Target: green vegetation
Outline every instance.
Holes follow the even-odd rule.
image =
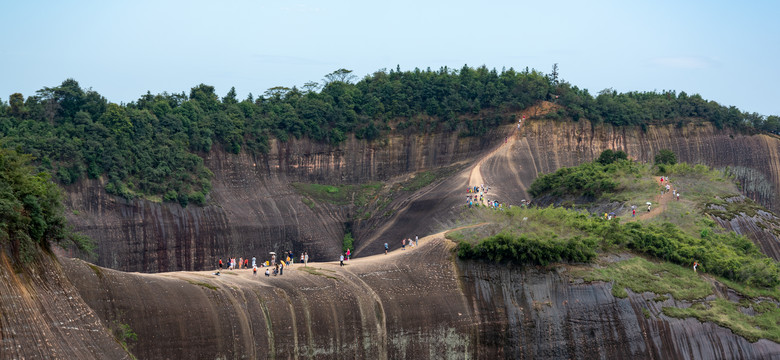
[[[735,333],[753,342],[765,338],[780,343],[780,310],[773,302],[749,302],[757,314],[751,316],[740,311],[741,304],[732,302],[726,299],[719,298],[711,301],[693,304],[690,308],[663,307],[663,312],[666,316],[681,318],[693,317],[701,321],[708,321],[730,329]]]
[[[426,171],[415,174],[413,178],[403,185],[402,190],[407,191],[414,192],[430,184],[437,179],[436,173],[430,171]]]
[[[102,279],[103,278],[103,274],[99,267],[93,264],[84,262],[93,270],[93,271],[98,277],[98,278]]]
[[[587,119],[619,126],[655,123],[681,125],[694,119],[709,121],[720,127],[727,126],[746,131],[780,132],[780,118],[749,113],[681,92],[634,92],[619,94],[612,90],[604,90],[594,97],[587,91],[536,70],[491,70],[485,67],[473,68],[464,65],[461,69],[442,68],[438,70],[380,70],[355,82],[350,70],[340,69],[326,76],[323,84],[309,82],[301,88],[273,87],[256,99],[251,93],[241,101],[232,87],[221,99],[212,86],[201,84],[181,93],[146,94],[126,105],[112,104],[95,91],[82,88],[77,81],[69,78],[56,87],[46,87],[26,98],[20,93],[11,94],[8,103],[0,100],[0,135],[5,145],[33,155],[41,169],[48,171],[62,184],[70,184],[85,178],[104,178],[106,192],[127,198],[142,197],[153,200],[203,205],[208,201],[212,175],[200,157],[217,145],[232,153],[246,151],[255,154],[268,153],[272,137],[281,141],[305,137],[321,143],[340,144],[351,134],[359,139],[376,140],[393,131],[405,133],[438,131],[455,132],[462,136],[478,136],[503,123],[513,122],[516,112],[544,100],[556,102],[558,110],[545,116],[552,119]]]
[[[598,281],[613,282],[612,291],[613,295],[620,298],[627,298],[626,287],[637,293],[646,292],[652,292],[658,294],[671,294],[676,300],[689,300],[702,299],[713,293],[712,286],[688,268],[666,262],[652,262],[640,257],[635,257],[631,259],[610,264],[605,267],[594,269],[581,275],[585,281]],[[665,296],[661,299],[655,301],[665,301]]]
[[[619,182],[615,178],[626,177],[635,177],[639,174],[640,166],[629,160],[622,160],[622,155],[608,154],[604,151],[598,160],[575,167],[562,168],[552,173],[539,176],[531,185],[528,191],[531,196],[538,197],[546,194],[554,196],[583,196],[591,198],[598,198],[604,193],[614,192],[618,188]]]
[[[122,323],[117,320],[113,322],[113,326],[112,326],[115,338],[125,350],[129,355],[130,353],[127,342],[130,341],[137,341],[138,337],[137,335],[128,324]],[[131,355],[132,358],[135,359],[135,357]]]
[[[658,154],[655,155],[654,160],[656,165],[662,164],[675,165],[677,162],[676,154],[670,150],[666,149],[661,149]]]
[[[579,237],[575,237],[564,240],[557,239],[555,235],[545,238],[512,235],[507,233],[501,233],[483,240],[474,246],[464,241],[459,242],[456,249],[457,255],[462,259],[486,259],[496,262],[506,261],[519,264],[533,264],[545,266],[552,262],[566,261],[571,262],[588,262],[596,258],[595,245],[595,240],[591,238],[583,239]]]
[[[190,280],[186,280],[188,283],[210,289],[216,291],[218,288],[215,286],[214,285],[203,282],[196,281]]]
[[[351,232],[347,232],[344,236],[342,242],[342,252],[346,252],[348,248],[349,249],[353,249],[354,250],[353,242],[354,242]]]
[[[319,202],[329,203],[337,205],[344,205],[353,204],[359,207],[364,206],[372,201],[383,185],[379,182],[370,182],[372,183],[357,185],[328,185],[301,183],[293,183],[291,184],[298,192],[314,201]],[[310,206],[306,199],[302,201],[313,208],[313,204]]]
[[[323,276],[330,279],[339,280],[338,278],[324,273],[319,271],[321,270],[325,271],[329,271],[331,270],[326,270],[309,266],[305,266],[303,267],[298,267],[297,270],[302,271],[303,271],[310,274],[319,276]]]
[[[65,246],[74,245],[80,250],[90,253],[94,247],[88,238],[72,233],[66,225],[60,189],[50,180],[50,176],[45,172],[35,173],[30,163],[31,157],[27,155],[21,155],[14,151],[0,148],[0,245],[11,250],[13,258],[27,264],[33,260],[39,246],[46,249],[54,242]]]

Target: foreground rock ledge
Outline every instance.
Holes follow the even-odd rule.
[[[485,358],[532,358],[737,359],[780,358],[780,345],[765,339],[752,343],[722,327],[692,319],[671,319],[662,314],[659,307],[674,305],[673,299],[657,304],[651,300],[655,295],[629,293],[627,300],[612,297],[610,284],[571,284],[563,267],[557,270],[519,269],[506,266],[455,260],[451,250],[453,244],[437,235],[422,239],[419,247],[350,261],[342,269],[337,262],[309,264],[315,273],[303,271],[298,263],[281,276],[252,275],[251,270],[239,270],[216,276],[209,272],[185,272],[154,274],[126,273],[92,266],[80,260],[63,259],[63,268],[86,302],[104,321],[126,323],[139,337],[128,344],[135,357],[146,359],[185,358],[189,359],[238,358],[359,358],[374,359]],[[643,308],[649,308],[651,317],[644,316]]]

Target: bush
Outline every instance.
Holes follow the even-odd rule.
[[[666,149],[661,149],[659,153],[655,155],[654,161],[656,165],[662,164],[675,165],[677,162],[677,158],[675,153],[670,150]]]

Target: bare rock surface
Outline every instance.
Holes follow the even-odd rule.
[[[592,359],[597,358],[678,359],[780,359],[780,344],[765,340],[752,343],[719,326],[694,320],[668,318],[661,313],[661,306],[676,305],[674,298],[655,303],[653,294],[630,294],[626,300],[612,297],[610,283],[573,284],[565,266],[522,269],[493,264],[457,261],[451,250],[453,245],[440,234],[422,239],[418,247],[348,261],[342,268],[337,261],[310,263],[308,272],[298,263],[279,276],[252,275],[251,270],[223,271],[218,277],[211,272],[184,272],[153,274],[126,273],[108,269],[97,272],[80,260],[64,260],[65,271],[90,306],[106,321],[126,322],[139,336],[129,347],[136,357],[147,359],[182,358],[200,359],[221,358],[372,358],[381,359],[480,358]],[[651,315],[647,318],[642,310],[647,308]]]

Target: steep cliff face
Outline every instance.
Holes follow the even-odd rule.
[[[715,128],[708,124],[691,124],[680,128],[673,126],[650,126],[644,131],[638,127],[617,128],[581,122],[534,120],[525,122],[519,131],[513,126],[498,128],[481,138],[459,138],[457,134],[401,135],[370,143],[353,138],[337,148],[297,138],[284,143],[272,141],[270,153],[262,156],[232,155],[218,149],[204,155],[206,165],[215,173],[209,206],[182,208],[178,205],[140,200],[126,201],[107,195],[98,181],[84,182],[67,188],[67,205],[70,210],[69,219],[75,228],[99,241],[97,264],[121,270],[149,272],[212,269],[218,257],[256,256],[271,251],[308,250],[314,259],[337,258],[346,223],[353,222],[358,255],[380,253],[384,242],[395,244],[405,237],[430,234],[451,227],[458,218],[465,187],[476,179],[469,168],[411,194],[396,195],[385,210],[369,219],[356,219],[354,206],[338,206],[320,203],[309,208],[289,184],[295,182],[335,184],[380,181],[464,162],[474,162],[506,141],[511,145],[501,149],[502,156],[493,156],[482,161],[480,181],[491,186],[491,197],[509,204],[518,204],[527,197],[526,189],[539,174],[592,160],[605,148],[625,150],[634,159],[649,161],[659,149],[667,148],[677,153],[681,161],[733,168],[745,194],[771,209],[778,204],[780,139],[766,135],[745,135]]]
[[[585,121],[578,122],[536,120],[525,122],[520,130],[510,127],[505,128],[505,134],[494,141],[495,152],[455,175],[439,182],[410,197],[394,202],[391,207],[396,212],[382,224],[360,227],[358,254],[381,252],[382,242],[400,243],[401,239],[410,236],[434,233],[452,227],[464,205],[466,187],[484,184],[490,186],[488,198],[508,204],[520,204],[523,199],[531,199],[526,190],[539,174],[552,172],[562,167],[574,166],[595,159],[605,149],[623,150],[633,159],[652,163],[654,155],[661,149],[670,149],[678,155],[679,161],[716,167],[736,167],[735,174],[746,194],[771,209],[777,204],[780,177],[778,155],[780,139],[766,135],[745,135],[726,130],[718,130],[709,124],[690,124],[680,128],[673,126],[651,126],[645,131],[638,127],[617,128],[607,125],[593,125]]]
[[[104,269],[96,272],[79,260],[65,260],[64,269],[86,300],[104,320],[126,322],[139,336],[129,347],[138,358],[293,358],[297,357],[397,359],[460,358],[578,358],[733,359],[780,358],[780,345],[763,339],[753,344],[724,328],[690,319],[666,318],[660,306],[688,306],[673,299],[655,303],[653,294],[631,294],[626,300],[612,297],[610,283],[572,284],[565,266],[550,270],[509,268],[503,265],[454,261],[449,241],[434,236],[413,249],[351,260],[343,269],[336,263],[312,263],[307,272],[298,264],[280,276],[252,275],[248,269],[222,273],[221,277],[206,273],[133,274]]]
[[[22,267],[14,266],[4,250],[0,248],[0,359],[130,359],[129,355],[112,336],[110,331],[90,307],[82,299],[79,293],[64,274],[59,263],[49,255],[39,254],[38,259]]]
[[[252,156],[247,154],[233,155],[217,149],[204,156],[206,165],[215,173],[209,205],[202,207],[153,202],[141,199],[129,201],[105,194],[101,182],[94,180],[67,187],[65,204],[69,210],[68,219],[76,230],[93,238],[98,242],[96,263],[102,266],[129,271],[154,272],[181,270],[213,269],[219,257],[259,256],[270,251],[307,250],[314,259],[337,258],[346,222],[351,221],[351,207],[317,204],[313,209],[303,203],[300,196],[289,184],[293,182],[305,182],[335,184],[384,180],[392,176],[450,164],[460,160],[472,158],[489,148],[490,143],[481,138],[460,138],[455,134],[434,134],[430,135],[398,136],[372,143],[353,139],[336,148],[302,139],[271,143],[272,150],[268,155]]]

